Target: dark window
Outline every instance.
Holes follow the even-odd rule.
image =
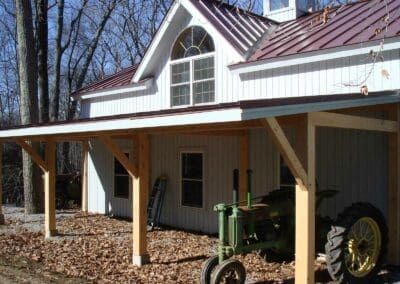
[[[114,197],[124,198],[128,199],[129,197],[129,190],[130,178],[128,173],[122,165],[117,159],[114,159]],[[129,154],[125,152],[125,154],[129,159]]]
[[[291,172],[289,168],[283,159],[281,155],[280,157],[280,186],[283,187],[294,187],[296,183],[294,177]]]
[[[270,0],[270,11],[272,11],[288,7],[289,5],[289,0]]]
[[[187,206],[201,208],[203,207],[203,153],[181,153],[182,183],[182,194],[181,198],[183,206]]]

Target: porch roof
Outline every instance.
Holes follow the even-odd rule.
[[[238,122],[270,117],[292,115],[311,112],[388,104],[400,102],[400,90],[371,93],[368,97],[358,94],[335,95],[300,97],[243,101],[213,105],[187,107],[189,108],[163,110],[151,112],[135,113],[76,120],[67,122],[59,122],[46,124],[18,126],[0,130],[0,140],[10,140],[14,138],[23,138],[30,139],[61,138],[65,140],[74,140],[85,139],[98,136],[99,133],[120,134],[135,130],[144,130],[150,132],[155,129],[173,127],[190,127],[209,124]]]

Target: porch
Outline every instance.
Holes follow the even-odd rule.
[[[150,143],[152,136],[168,134],[187,135],[218,135],[239,137],[239,149],[240,195],[242,200],[247,189],[245,173],[249,166],[249,152],[248,131],[255,128],[265,130],[274,141],[277,148],[296,179],[296,283],[314,283],[313,263],[315,256],[315,179],[316,175],[315,154],[316,128],[325,127],[356,129],[388,133],[388,197],[389,253],[388,260],[394,264],[399,264],[399,230],[400,221],[398,172],[400,168],[398,152],[400,142],[398,137],[399,119],[398,93],[360,98],[312,101],[260,106],[252,104],[227,107],[216,110],[155,117],[105,119],[97,121],[84,121],[62,125],[52,125],[0,131],[2,142],[12,141],[19,144],[43,170],[45,181],[46,220],[45,224],[46,238],[57,234],[55,215],[55,143],[62,141],[81,141],[83,145],[83,187],[82,210],[87,212],[87,183],[88,141],[95,139],[101,142],[123,166],[132,178],[133,197],[132,201],[133,231],[133,262],[140,266],[148,261],[146,234],[146,210],[151,170]],[[132,141],[135,152],[132,160],[128,159],[121,148],[116,144],[115,139],[123,139]],[[46,141],[46,155],[45,160],[29,146],[28,141]],[[282,127],[292,127],[296,134],[296,142],[292,145]],[[373,111],[384,112],[384,119],[366,117],[359,114]]]

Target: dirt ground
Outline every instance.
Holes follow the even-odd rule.
[[[0,227],[0,283],[198,283],[202,264],[206,259],[215,253],[217,241],[216,237],[169,229],[161,229],[148,233],[148,247],[151,263],[141,268],[136,267],[131,264],[132,230],[131,222],[100,215],[84,214],[77,211],[57,212],[57,228],[60,236],[44,241],[43,230],[43,215],[24,215],[23,209],[5,206],[6,225]],[[247,283],[293,283],[294,269],[294,263],[268,263],[264,261],[255,254],[237,257],[245,264],[247,272]],[[328,283],[330,279],[323,264],[316,262],[316,280],[321,283]],[[379,283],[396,283],[396,279],[400,281],[398,272],[383,271]]]

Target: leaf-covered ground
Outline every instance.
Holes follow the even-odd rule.
[[[0,258],[11,256],[21,258],[33,264],[40,273],[58,273],[76,279],[80,279],[98,283],[159,283],[199,283],[201,264],[215,252],[217,241],[215,237],[168,229],[157,230],[148,233],[148,249],[151,259],[151,264],[138,268],[131,264],[132,250],[132,224],[128,221],[115,219],[107,216],[85,214],[77,212],[68,217],[57,218],[57,227],[61,236],[49,240],[45,240],[42,232],[29,229],[24,222],[12,221],[8,226],[13,228],[12,233],[5,233],[4,228],[0,233]],[[293,283],[294,263],[269,263],[265,262],[255,254],[237,257],[244,263],[247,270],[249,283]],[[324,282],[328,280],[322,265],[316,264],[319,281]],[[14,230],[17,225],[25,225],[21,230]]]

